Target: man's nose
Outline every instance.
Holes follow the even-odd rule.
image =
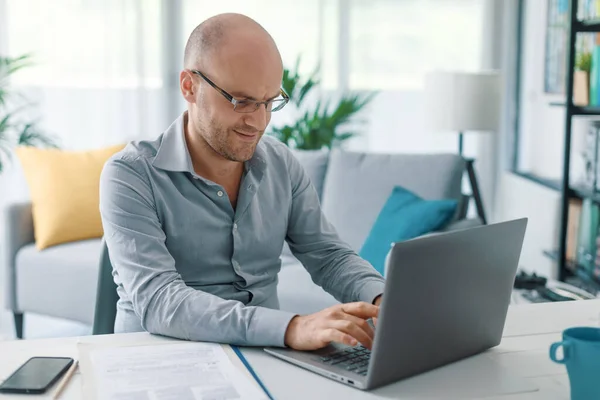
[[[248,113],[245,119],[245,123],[261,132],[265,130],[268,123],[268,113],[266,109],[266,105],[260,104],[257,110],[252,113]]]

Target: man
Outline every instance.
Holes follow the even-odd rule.
[[[119,295],[115,332],[146,331],[182,339],[262,346],[285,346],[305,350],[321,348],[333,341],[353,345],[360,343],[370,349],[374,334],[368,319],[376,318],[384,285],[383,278],[339,239],[335,231],[322,214],[317,195],[302,167],[283,144],[270,137],[261,138],[274,112],[286,104],[287,97],[280,88],[283,71],[281,57],[271,36],[252,19],[238,14],[222,14],[206,20],[192,32],[185,49],[184,69],[180,74],[180,90],[188,104],[187,111],[154,141],[133,142],[109,160],[102,173],[100,189],[100,210]],[[343,303],[311,315],[300,316],[278,309],[277,278],[284,239],[310,273],[313,280]]]

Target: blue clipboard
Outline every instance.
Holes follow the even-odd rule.
[[[248,370],[256,381],[260,386],[270,400],[274,400],[274,399],[266,387],[257,375],[245,357],[242,353],[238,346],[232,345],[230,346],[236,354],[240,359],[244,365]]]

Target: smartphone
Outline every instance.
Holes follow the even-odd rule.
[[[72,358],[56,357],[32,357],[22,365],[0,385],[0,393],[40,394],[45,392],[49,388],[67,371],[74,361]]]

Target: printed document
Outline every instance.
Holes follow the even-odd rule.
[[[90,365],[92,369],[96,399],[103,400],[268,400],[267,396],[254,379],[234,364],[220,344],[206,343],[185,343],[177,344],[146,345],[125,347],[109,347],[92,350],[89,354]]]

